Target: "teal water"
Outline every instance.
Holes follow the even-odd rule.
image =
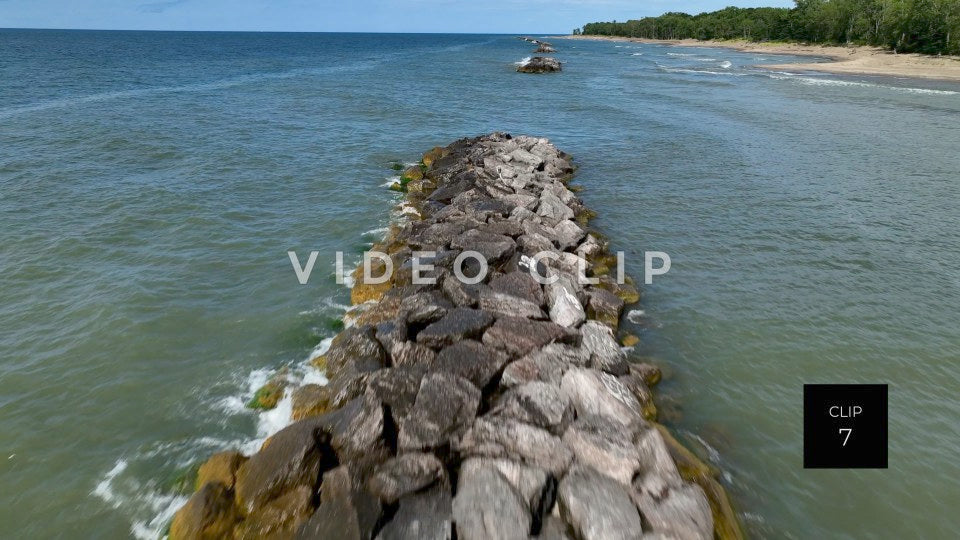
[[[286,365],[296,377],[312,351],[332,335],[350,295],[333,278],[333,251],[355,258],[388,224],[395,195],[383,188],[393,162],[415,161],[426,148],[495,129],[546,136],[576,157],[585,201],[601,213],[595,224],[627,252],[627,271],[640,279],[643,250],[668,251],[674,268],[651,285],[629,324],[644,340],[636,354],[655,357],[668,368],[658,396],[665,421],[692,447],[718,466],[751,534],[763,538],[951,538],[960,535],[954,504],[960,489],[960,398],[960,206],[960,86],[904,80],[763,72],[749,66],[775,59],[733,51],[558,40],[566,71],[556,76],[520,76],[511,64],[529,54],[530,46],[509,36],[0,31],[0,486],[0,537],[156,537],[183,496],[176,487],[183,471],[214,450],[250,446],[283,423],[282,412],[259,416],[242,407],[256,385]],[[886,470],[802,470],[802,383],[890,383],[890,469]],[[324,252],[308,286],[299,286],[285,252]]]

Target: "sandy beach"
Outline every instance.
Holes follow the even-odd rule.
[[[960,82],[960,56],[931,56],[916,54],[896,54],[891,51],[875,47],[851,46],[827,46],[787,43],[759,43],[744,41],[701,41],[692,39],[676,40],[661,40],[600,36],[555,36],[560,39],[576,39],[622,41],[692,47],[718,47],[753,53],[794,55],[819,57],[827,60],[804,63],[778,64],[762,64],[755,67],[791,72],[816,71],[850,75],[870,75],[918,78]]]

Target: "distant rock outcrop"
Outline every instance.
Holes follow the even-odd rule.
[[[560,62],[554,58],[548,57],[541,57],[533,57],[517,66],[517,71],[523,73],[546,73],[562,71],[562,66]]]

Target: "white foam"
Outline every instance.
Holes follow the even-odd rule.
[[[385,177],[385,181],[379,187],[389,187],[395,184],[400,183],[400,175],[392,175],[394,176]]]
[[[524,66],[531,62],[532,58],[533,57],[524,57],[523,59],[519,61],[514,63],[515,65],[520,66]]]
[[[92,492],[93,495],[97,496],[115,508],[119,507],[121,500],[113,489],[113,483],[118,476],[128,467],[128,462],[123,459],[119,459],[115,464],[113,468],[105,474],[104,479],[98,483]]]
[[[732,67],[732,63],[729,61],[725,61],[720,64],[720,67],[724,69],[728,69]]]
[[[812,86],[843,87],[853,87],[874,88],[914,94],[939,95],[960,95],[960,91],[922,88],[903,87],[873,83],[861,81],[855,81],[817,77],[801,76],[794,73],[779,71],[765,73],[771,78],[781,80],[789,80]]]
[[[697,54],[687,53],[683,53],[667,52],[666,55],[670,56],[685,57],[689,57],[698,56]]]
[[[643,56],[643,53],[641,52],[634,52],[636,53],[632,53],[631,56]]]
[[[627,312],[627,317],[628,321],[634,324],[640,324],[645,316],[645,311],[641,309],[634,309]]]

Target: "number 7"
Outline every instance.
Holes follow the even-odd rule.
[[[840,434],[847,432],[842,444],[842,446],[846,446],[846,445],[852,433],[852,428],[840,428],[839,430]]]

